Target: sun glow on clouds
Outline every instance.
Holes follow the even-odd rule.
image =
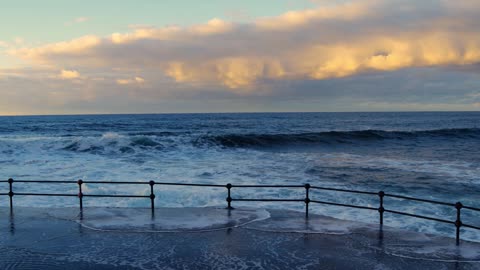
[[[277,30],[281,31],[287,29],[303,26],[313,21],[340,20],[347,21],[357,19],[363,16],[369,15],[368,10],[373,7],[374,1],[369,0],[365,1],[361,1],[349,3],[330,6],[323,5],[322,8],[299,11],[290,11],[277,17],[260,19],[255,22],[255,26],[260,29]]]
[[[70,70],[61,70],[59,77],[63,79],[75,79],[80,78],[80,73],[78,71]]]
[[[10,54],[18,56],[24,59],[31,60],[37,62],[51,62],[55,63],[55,57],[81,55],[101,44],[101,38],[91,35],[88,36],[85,36],[68,41],[60,42],[46,45],[41,47],[33,48],[26,48],[14,49],[9,51]]]
[[[374,71],[389,71],[414,67],[460,66],[480,63],[480,22],[477,17],[480,11],[480,3],[468,0],[435,2],[362,0],[334,5],[322,5],[315,9],[288,12],[277,17],[261,18],[251,23],[239,24],[213,19],[204,24],[185,27],[174,26],[160,27],[138,27],[129,33],[115,33],[106,37],[88,36],[38,47],[9,50],[10,54],[32,62],[57,66],[69,66],[83,71],[103,69],[114,73],[114,68],[131,68],[141,72],[162,73],[176,83],[198,87],[204,85],[219,85],[236,92],[251,92],[261,83],[282,80],[319,80],[344,77]],[[121,78],[115,80],[118,85],[144,84],[144,79],[139,77]],[[79,77],[79,74],[65,74],[61,77]]]
[[[132,79],[117,79],[116,82],[119,85],[139,84],[143,84],[145,81],[145,79],[137,76]]]

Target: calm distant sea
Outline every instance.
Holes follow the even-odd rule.
[[[472,206],[480,207],[480,112],[426,112],[422,113],[288,113],[112,115],[0,117],[0,178],[24,179],[142,181],[148,180],[205,183],[247,183],[296,184],[308,182],[315,185],[373,191],[383,190],[387,192],[453,202],[459,201]],[[160,206],[208,206],[225,204],[225,190],[176,188],[169,187],[157,189],[156,204]],[[386,215],[386,224],[424,231],[440,231],[450,235],[454,227],[421,220]],[[447,216],[454,220],[454,208],[415,204],[387,199],[386,207],[423,214]],[[341,218],[375,222],[378,214],[356,210],[315,205],[311,211]],[[329,192],[314,192],[313,197],[323,200],[378,206],[377,199],[362,195],[352,196]],[[303,191],[266,189],[260,190],[234,190],[233,196],[277,198],[281,196],[302,197]],[[26,206],[77,206],[76,198],[18,198],[15,203]],[[85,190],[96,193],[127,193],[144,194],[147,188],[124,187],[120,190],[107,186],[89,185]],[[148,206],[148,200],[97,200],[85,202],[91,205]],[[16,190],[60,192],[75,192],[75,186],[18,186]],[[480,218],[465,211],[465,220],[478,225]],[[303,205],[288,204],[267,206],[302,209]],[[480,240],[479,232],[465,232],[470,239]],[[0,203],[6,205],[7,201],[3,196]]]

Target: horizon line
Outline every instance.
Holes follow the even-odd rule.
[[[144,112],[140,113],[136,112],[126,113],[78,113],[56,114],[55,113],[49,114],[20,114],[4,115],[0,114],[0,117],[18,117],[41,116],[82,116],[123,115],[169,115],[182,114],[186,115],[191,114],[258,114],[281,113],[285,114],[306,113],[450,113],[463,113],[461,112],[479,113],[480,110],[453,110],[449,111],[427,110],[410,110],[408,111],[263,111],[241,112],[236,111],[228,112]]]

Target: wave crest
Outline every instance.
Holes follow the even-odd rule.
[[[205,136],[194,142],[197,144],[215,144],[224,147],[266,147],[285,146],[308,145],[352,144],[370,142],[375,142],[385,140],[401,140],[424,139],[450,139],[454,138],[461,139],[465,139],[480,138],[480,129],[474,128],[466,129],[444,129],[432,130],[410,131],[395,131],[373,130],[347,131],[332,131],[312,133],[282,134],[230,134],[215,136]]]

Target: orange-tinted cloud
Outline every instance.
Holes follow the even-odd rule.
[[[59,77],[63,79],[75,79],[80,78],[80,73],[78,71],[72,70],[61,70]]]
[[[145,79],[141,77],[135,76],[137,77],[131,78],[129,78],[117,79],[116,82],[118,85],[140,84],[143,84],[145,81]]]
[[[480,63],[480,22],[478,18],[480,3],[472,0],[420,2],[411,0],[399,1],[362,0],[335,5],[321,6],[315,9],[288,12],[276,17],[262,18],[248,24],[235,24],[215,18],[204,24],[186,27],[172,26],[159,28],[151,27],[140,27],[126,34],[116,33],[106,37],[87,36],[69,41],[50,44],[40,47],[11,50],[10,54],[33,62],[55,66],[67,66],[85,70],[96,68],[112,69],[122,68],[161,73],[178,83],[195,86],[203,85],[219,85],[237,92],[252,92],[259,82],[274,80],[319,80],[349,76],[372,71],[389,71],[414,67],[462,66]],[[131,79],[118,79],[117,83],[126,85],[136,81]]]

